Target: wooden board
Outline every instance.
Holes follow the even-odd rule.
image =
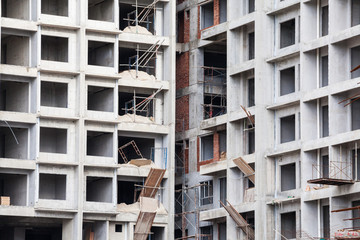
[[[233,160],[233,161],[244,174],[246,176],[247,176],[252,183],[255,184],[255,172],[250,166],[243,158],[240,157]]]
[[[330,185],[334,185],[339,186],[349,184],[353,184],[356,182],[352,180],[337,179],[327,178],[320,178],[316,179],[309,180],[306,182],[313,184],[319,184]]]
[[[151,168],[147,178],[144,185],[143,189],[141,191],[139,198],[142,197],[154,198],[159,188],[164,175],[166,170],[162,169],[159,169]]]
[[[4,205],[9,206],[10,204],[10,197],[8,196],[1,196],[0,199],[0,205]]]
[[[131,159],[129,163],[133,165],[138,166],[138,167],[146,165],[150,165],[152,161],[147,159]]]
[[[156,211],[155,213],[151,212],[140,212],[138,217],[137,220],[134,231],[134,240],[146,240],[148,236],[150,233],[151,227],[153,223],[154,219],[156,215]]]
[[[227,206],[222,202],[220,201],[221,204],[235,222],[239,228],[241,228],[245,234],[247,234],[249,240],[255,240],[255,234],[253,229],[246,221],[236,210],[227,200],[228,205]]]

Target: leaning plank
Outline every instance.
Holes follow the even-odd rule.
[[[251,182],[255,184],[255,172],[245,160],[241,157],[234,159],[233,161],[244,174],[244,175],[248,177]]]
[[[164,175],[166,170],[162,169],[159,169],[151,168],[147,178],[145,182],[144,186],[141,191],[139,198],[142,197],[154,198],[159,188]]]
[[[138,216],[134,231],[134,240],[146,240],[150,232],[154,219],[156,215],[157,204],[157,200],[152,198],[148,198],[142,197],[140,199],[140,212]]]
[[[255,240],[255,234],[253,229],[246,221],[236,210],[227,200],[228,205],[226,207],[225,205],[221,200],[220,202],[221,204],[224,208],[229,214],[232,219],[234,220],[238,227],[242,229],[242,230],[247,236],[249,240]]]

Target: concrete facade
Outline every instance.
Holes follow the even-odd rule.
[[[157,196],[159,206],[151,231],[151,239],[173,239],[175,108],[175,56],[176,44],[175,1],[160,0],[151,11],[142,32],[137,27],[126,31],[130,18],[134,19],[135,1],[129,0],[71,0],[67,1],[47,0],[2,0],[0,6],[1,20],[0,24],[1,42],[0,83],[0,196],[10,196],[10,206],[0,205],[0,238],[6,240],[56,239],[73,240],[89,239],[89,232],[93,232],[95,239],[133,239],[135,225],[140,207],[136,200],[137,188],[143,184],[150,170],[150,165],[142,167],[126,164],[118,152],[118,148],[131,140],[135,140],[144,158],[152,160],[152,167],[167,169]],[[160,46],[145,66],[140,67],[138,78],[135,71],[128,73],[131,57],[148,49],[160,44]],[[133,115],[130,109],[134,101],[143,100],[156,92],[146,108],[146,113],[140,111]],[[138,13],[154,1],[138,0]],[[140,156],[126,151],[129,161]]]
[[[177,58],[177,119],[176,158],[177,164],[176,189],[185,189],[183,195],[177,194],[175,229],[176,238],[188,236],[193,239],[249,239],[218,202],[228,200],[255,231],[255,239],[304,239],[333,238],[339,229],[360,227],[357,219],[342,221],[358,217],[357,211],[331,212],[338,209],[358,206],[360,198],[359,171],[359,103],[356,99],[359,93],[359,71],[349,71],[360,64],[359,50],[360,18],[358,1],[327,0],[216,0],[210,1],[194,0],[178,0],[177,5],[178,31]],[[232,160],[241,156],[255,171],[255,187]],[[307,181],[322,178],[348,180],[350,184],[339,186],[324,184],[311,184]],[[241,106],[251,113],[255,119],[254,127]],[[182,217],[181,212],[186,212],[186,219]],[[194,185],[196,190],[190,189]]]

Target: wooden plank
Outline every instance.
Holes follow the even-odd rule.
[[[241,157],[237,158],[232,160],[237,166],[244,174],[246,176],[247,176],[252,183],[255,184],[255,172],[247,162]]]
[[[221,200],[220,202],[221,204],[235,222],[239,228],[241,228],[244,233],[247,234],[249,240],[255,240],[255,235],[254,231],[246,221],[236,210],[227,200],[228,205],[226,207],[225,205]]]
[[[144,185],[143,189],[141,191],[139,198],[140,200],[140,197],[145,197],[154,198],[159,188],[164,175],[166,170],[162,169],[159,169],[151,168],[147,178]]]
[[[146,240],[148,236],[150,233],[151,227],[153,223],[154,219],[156,215],[156,211],[155,213],[151,212],[140,212],[135,226],[134,235],[134,240]]]
[[[337,179],[327,178],[319,178],[317,179],[313,179],[306,181],[309,183],[316,184],[333,185],[339,186],[349,184],[354,184],[354,181],[352,180]]]

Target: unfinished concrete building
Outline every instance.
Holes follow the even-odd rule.
[[[359,239],[360,185],[359,181],[360,105],[360,70],[355,70],[360,63],[360,1],[353,0],[177,0],[177,26],[176,133],[175,239],[231,240],[241,239]]]
[[[104,240],[173,239],[175,110],[176,2],[167,0],[15,0],[2,0],[0,4],[1,21],[0,106],[0,239],[5,240]]]

